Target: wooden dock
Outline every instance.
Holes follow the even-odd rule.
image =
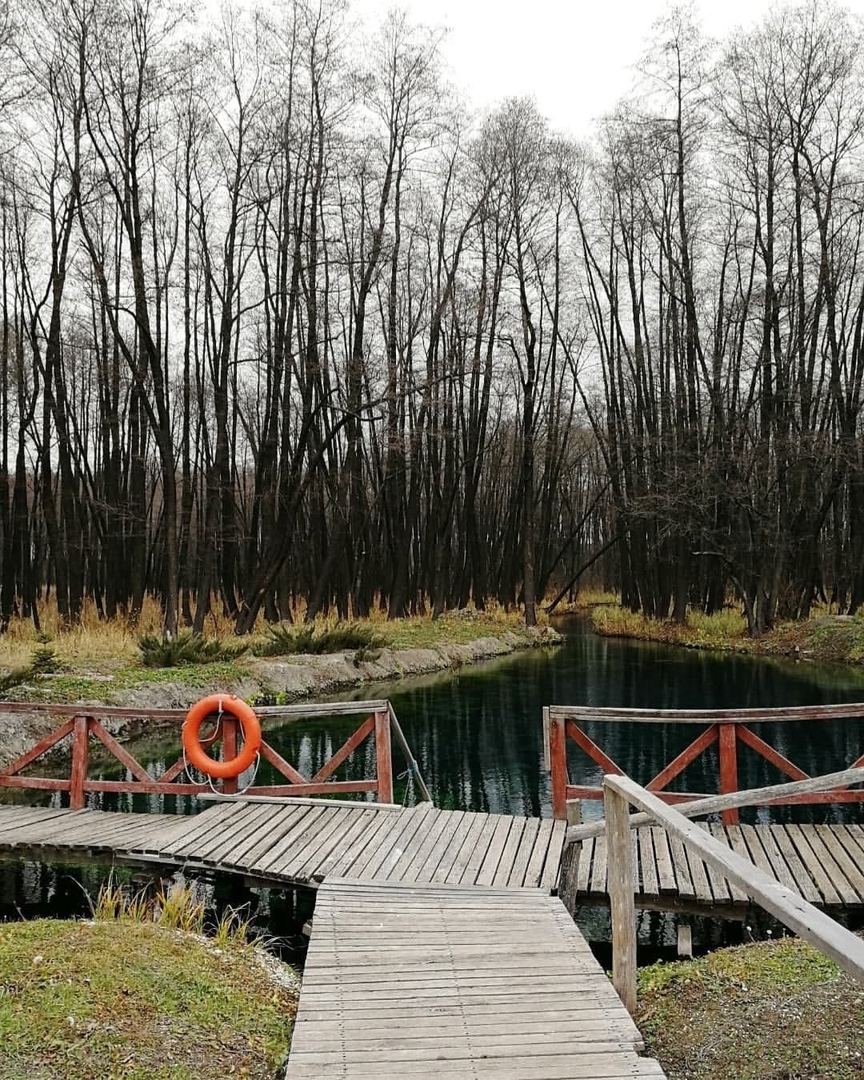
[[[318,891],[313,929],[286,1080],[333,1080],[364,1077],[463,1080],[489,1077],[504,1080],[662,1080],[664,1074],[656,1061],[639,1057],[641,1035],[560,901],[536,889],[513,890],[465,885],[415,885],[328,879]]]
[[[714,837],[817,907],[832,909],[864,907],[864,827],[857,825],[703,825]],[[644,908],[668,908],[726,913],[745,912],[750,902],[742,890],[725,879],[660,827],[643,826],[632,830],[637,872],[636,904]],[[602,835],[584,840],[576,858],[566,860],[561,884],[568,906],[586,902],[608,903],[608,871],[605,839]]]
[[[177,818],[168,815],[0,806],[0,852],[50,861],[72,861],[76,858],[105,858],[119,862],[234,873],[267,884],[317,887],[323,879],[334,876],[377,881],[495,886],[509,889],[540,888],[549,894],[557,884],[566,823],[547,819],[440,810],[423,803],[413,808],[389,807],[371,803],[316,803],[311,800],[257,801],[239,797],[213,805],[198,815]]]

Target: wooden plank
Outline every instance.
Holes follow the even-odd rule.
[[[667,834],[661,827],[646,827],[646,831],[650,836],[654,849],[654,855],[658,880],[658,889],[661,894],[673,894],[678,892],[678,886]]]
[[[670,837],[663,829],[663,834],[669,845],[670,852],[673,862],[678,894],[682,899],[696,898],[696,887],[686,851],[683,844],[679,838],[675,836]],[[705,882],[705,888],[708,892],[707,876]],[[701,864],[701,860],[695,860]]]
[[[406,816],[414,811],[404,811],[400,814],[388,817],[384,823],[384,827],[377,830],[372,839],[357,856],[351,865],[349,870],[344,871],[345,876],[353,878],[362,878],[367,865],[374,860],[382,849],[389,851],[392,842],[404,829],[406,822]]]
[[[557,888],[560,871],[561,855],[563,848],[567,825],[565,821],[555,821],[553,823],[539,887],[544,891],[551,892]]]
[[[847,843],[848,835],[842,826],[818,825],[814,828],[831,854],[835,862],[842,870],[845,877],[855,894],[856,900],[849,900],[849,904],[857,904],[864,900],[864,874],[861,869],[864,864],[854,845]]]
[[[469,852],[473,849],[483,826],[485,815],[474,813],[465,813],[455,834],[447,850],[441,859],[432,877],[432,881],[444,883],[451,879],[451,875],[462,851],[467,848]]]
[[[524,882],[525,887],[539,886],[541,881],[546,863],[553,831],[554,821],[544,817],[541,821],[525,875]]]
[[[358,876],[362,878],[374,878],[380,874],[385,878],[401,863],[409,863],[411,858],[411,844],[418,832],[423,830],[426,820],[427,812],[410,810],[401,815],[402,826],[400,830],[392,832],[385,843],[380,844],[374,856]]]
[[[720,902],[731,902],[732,898],[727,880],[712,864],[703,860],[711,890],[714,900]],[[710,825],[704,823],[703,830],[708,836],[715,835]],[[717,831],[722,839],[715,838],[721,843],[727,843],[726,838],[721,826]]]
[[[641,892],[647,896],[659,896],[659,883],[655,861],[654,850],[651,835],[647,826],[634,830],[638,847],[638,859],[639,875],[637,882],[641,877]]]
[[[375,842],[376,837],[382,832],[390,828],[392,815],[379,814],[371,821],[350,846],[346,845],[344,852],[330,868],[327,874],[328,878],[333,877],[338,877],[348,872],[354,865]]]
[[[497,886],[506,886],[513,868],[514,861],[522,839],[527,819],[515,817],[499,860],[498,867],[490,884]]]
[[[288,833],[287,833],[261,858],[252,867],[256,873],[280,873],[279,867],[289,859],[293,852],[301,850],[304,843],[304,838],[330,807],[311,807]]]
[[[816,854],[811,847],[808,838],[799,825],[793,824],[787,824],[786,831],[809,875],[815,883],[822,900],[826,904],[832,905],[841,903],[841,897]]]
[[[426,814],[424,821],[425,826],[423,836],[419,839],[417,847],[407,865],[398,867],[397,872],[391,875],[387,879],[407,884],[416,881],[420,871],[425,864],[432,850],[438,841],[448,822],[450,812],[441,811],[436,809],[430,809]]]
[[[713,836],[722,843],[724,842],[743,859],[751,861],[749,850],[741,835],[739,826],[733,825],[724,826],[713,824],[710,827]],[[748,894],[733,881],[726,880],[733,902],[737,903],[746,904],[749,900]]]
[[[835,856],[834,846],[825,842],[828,837],[814,825],[803,824],[798,827],[807,840],[820,866],[831,881],[835,891],[839,896],[843,904],[857,904],[860,899],[854,888],[849,882],[839,861]]]
[[[510,887],[522,887],[532,852],[540,830],[541,818],[530,818],[526,820],[518,851],[516,852],[506,884]]]
[[[242,851],[243,865],[250,868],[255,866],[263,857],[270,850],[297,825],[302,818],[309,810],[308,806],[292,806],[276,805],[265,826],[259,829],[255,837],[252,846]]]
[[[496,826],[485,857],[478,873],[475,883],[479,885],[492,885],[499,861],[513,823],[512,818],[502,816],[497,819]]]
[[[605,839],[590,838],[582,844],[577,868],[576,887],[577,895],[587,894],[590,890],[591,872],[595,846],[601,842],[605,850]]]
[[[794,880],[769,830],[765,828],[758,828],[751,825],[745,824],[740,826],[741,834],[746,843],[752,861],[767,874],[777,878],[783,885],[792,890],[798,891]]]
[[[326,837],[331,826],[345,821],[343,811],[334,807],[324,807],[316,818],[303,833],[301,842],[292,844],[269,868],[285,877],[295,881],[308,881],[308,875],[303,871],[312,862],[322,842],[322,837]]]
[[[415,880],[419,882],[430,882],[441,861],[445,856],[451,842],[465,815],[462,811],[450,811],[443,829],[426,857],[425,861],[417,871]]]
[[[802,862],[785,826],[781,825],[770,825],[769,831],[784,859],[795,882],[797,892],[806,900],[811,903],[820,903],[822,898],[809,873]]]

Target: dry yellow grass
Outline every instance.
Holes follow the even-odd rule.
[[[112,668],[139,660],[138,640],[142,634],[160,634],[163,622],[163,613],[159,604],[149,596],[137,621],[133,624],[128,618],[100,619],[92,601],[86,602],[79,619],[72,625],[63,622],[53,600],[41,603],[39,609],[41,631],[37,632],[31,619],[12,619],[8,632],[0,636],[0,669],[23,668],[31,662],[34,650],[47,639],[59,664],[79,669],[91,665],[101,668]],[[476,611],[472,605],[463,612],[448,612],[434,622],[429,614],[388,622],[386,610],[377,603],[368,619],[356,620],[357,625],[373,625],[376,634],[395,646],[426,645],[444,641],[462,641],[523,626],[524,615],[521,610],[506,610],[499,604],[491,601],[483,612]],[[233,620],[223,612],[221,602],[215,597],[203,628],[206,638],[231,639],[234,635]],[[260,614],[249,643],[267,639],[266,621]],[[314,620],[319,631],[337,626],[340,621],[335,613]],[[301,626],[305,615],[305,602],[300,601],[292,612],[294,623]],[[544,612],[538,609],[538,622],[542,625],[549,622]]]

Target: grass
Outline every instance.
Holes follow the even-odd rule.
[[[287,1055],[297,995],[269,977],[254,948],[229,935],[215,943],[150,922],[123,917],[82,922],[38,921],[0,925],[0,1080],[166,1080],[192,1080],[204,1076],[270,1080]]]
[[[592,609],[591,616],[594,629],[601,635],[655,641],[698,648],[757,653],[762,655],[789,656],[832,663],[864,664],[864,612],[853,617],[836,615],[826,606],[815,607],[810,619],[799,622],[783,622],[757,640],[747,635],[746,619],[740,609],[729,606],[709,617],[698,611],[689,611],[684,625],[666,619],[651,619],[617,604],[611,605],[604,602]]]
[[[646,1040],[647,1052],[659,1059],[670,1080],[852,1080],[864,1074],[864,987],[842,974],[834,964],[809,945],[794,938],[783,939],[721,950],[697,960],[652,966],[639,972],[639,1004],[637,1022]]]
[[[688,612],[684,625],[671,620],[651,619],[620,606],[601,606],[592,611],[592,623],[597,632],[605,636],[628,637],[702,648],[743,648],[748,644],[746,619],[741,611],[730,607],[709,616],[697,611]]]
[[[478,638],[525,632],[521,613],[492,605],[485,611],[470,610],[444,613],[439,619],[424,616],[388,621],[384,612],[376,611],[370,619],[341,622],[333,616],[316,619],[311,625],[299,623],[269,627],[261,620],[251,636],[240,641],[234,636],[230,620],[223,616],[209,617],[205,635],[195,636],[186,631],[169,641],[161,633],[161,610],[149,600],[136,625],[122,619],[101,622],[90,604],[72,627],[64,626],[52,605],[43,605],[40,614],[43,630],[38,634],[30,622],[14,619],[7,634],[0,635],[0,697],[38,702],[63,702],[98,699],[108,702],[122,700],[124,692],[160,684],[181,684],[192,692],[219,686],[230,690],[243,680],[261,681],[262,670],[251,654],[259,652],[261,660],[309,652],[354,650],[357,660],[377,660],[381,648],[431,648],[444,644],[463,644]]]

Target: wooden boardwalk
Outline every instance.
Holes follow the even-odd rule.
[[[663,1080],[658,1062],[636,1056],[642,1045],[640,1034],[561,902],[538,890],[438,885],[414,885],[329,879],[318,891],[312,934],[286,1080],[333,1080],[364,1077],[463,1080],[489,1077],[501,1080]]]
[[[0,806],[0,851],[51,860],[99,857],[123,862],[238,873],[261,882],[315,887],[327,877],[350,877],[362,880],[495,886],[512,889],[531,887],[551,892],[557,884],[566,825],[563,821],[434,809],[428,803],[412,808],[390,808],[370,803],[317,804],[308,799],[280,802],[244,801],[240,798],[215,804],[198,815],[186,817],[83,810],[76,811],[15,806]]]
[[[857,825],[749,825],[731,826],[703,825],[716,838],[816,906],[828,908],[847,908],[864,906],[864,827]],[[659,827],[642,826],[633,830],[638,872],[637,906],[668,906],[719,911],[726,909],[745,910],[750,902],[744,893],[691,853]],[[605,837],[600,836],[583,841],[577,863],[573,860],[561,885],[569,903],[607,902],[607,866]]]

